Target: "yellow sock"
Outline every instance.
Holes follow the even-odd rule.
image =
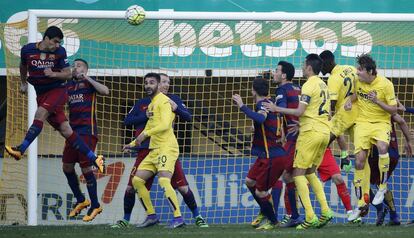
[[[308,180],[315,194],[317,199],[320,204],[322,213],[325,213],[329,211],[330,209],[327,202],[325,193],[324,192],[322,184],[319,179],[316,175],[317,174],[314,173],[306,175],[307,180]]]
[[[359,170],[355,169],[354,178],[354,183],[357,199],[358,197],[358,207],[361,207],[365,205],[366,204],[364,198],[363,192],[364,176],[364,170]]]
[[[370,190],[370,176],[371,172],[370,167],[368,161],[366,161],[364,166],[363,173],[364,171],[363,177],[364,175],[364,179],[362,182],[362,194],[365,204],[369,204],[370,202],[370,196],[369,198]]]
[[[146,181],[140,178],[141,177],[134,176],[133,180],[132,178],[132,183],[134,188],[137,192],[141,202],[148,215],[156,214],[155,213],[155,211],[153,207],[152,203],[150,199],[150,194],[146,187],[145,186]]]
[[[175,192],[172,186],[171,185],[171,181],[169,178],[161,177],[160,177],[158,181],[161,188],[163,188],[165,195],[169,202],[173,210],[174,216],[175,217],[180,217],[181,215],[177,197]]]
[[[299,176],[294,177],[294,180],[299,197],[305,210],[306,221],[311,221],[313,218],[315,214],[313,209],[311,203],[309,195],[309,191],[306,177],[303,175]]]
[[[379,187],[380,189],[387,188],[387,183],[389,167],[389,161],[390,161],[388,152],[385,154],[379,154],[379,161],[378,165],[380,174],[380,183]]]

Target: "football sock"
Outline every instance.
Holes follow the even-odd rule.
[[[309,190],[306,177],[304,175],[300,175],[295,177],[294,178],[295,183],[299,197],[303,206],[305,210],[306,221],[311,221],[313,218],[315,214],[313,209],[311,203],[309,195]]]
[[[270,201],[272,196],[268,195],[266,197],[260,198],[260,202],[259,204],[263,213],[272,224],[276,224],[277,223],[277,219],[275,215],[273,207]]]
[[[177,197],[175,192],[172,186],[171,185],[171,181],[169,178],[161,177],[159,179],[159,183],[160,187],[164,190],[165,196],[169,202],[171,206],[172,210],[173,208],[174,217],[179,217],[182,215],[181,214]]]
[[[362,207],[362,206],[366,205],[366,203],[364,199],[363,186],[363,184],[364,170],[361,170],[355,169],[354,180],[354,185],[356,194],[358,201],[358,207]]]
[[[345,183],[344,181],[343,183],[339,184],[336,185],[338,194],[342,201],[347,212],[352,210],[351,200],[349,192]]]
[[[42,130],[43,126],[43,122],[39,120],[34,120],[33,123],[27,132],[25,137],[22,143],[19,147],[21,153],[23,154],[36,137],[39,135]]]
[[[380,183],[379,188],[382,189],[387,188],[387,184],[389,167],[389,161],[390,161],[388,153],[384,154],[379,154],[379,159],[378,166],[380,174]]]
[[[86,183],[89,196],[91,200],[91,205],[93,208],[97,208],[100,207],[100,206],[97,195],[97,182],[95,177],[92,171],[88,171],[90,172],[84,174],[85,180],[86,178]]]
[[[323,187],[319,179],[314,172],[310,174],[308,174],[305,176],[306,178],[309,182],[314,192],[319,203],[320,204],[322,213],[325,213],[329,211],[330,209],[327,202],[325,193],[323,189]]]
[[[189,187],[187,193],[181,193],[181,194],[183,197],[184,201],[187,205],[191,211],[194,218],[200,215],[199,214],[199,213],[196,201],[193,193],[191,189]]]
[[[77,203],[80,203],[85,201],[85,198],[81,191],[79,186],[79,182],[77,174],[75,172],[69,173],[64,172],[71,190],[76,198],[77,199]]]
[[[279,180],[273,185],[271,193],[273,202],[274,212],[276,217],[278,217],[278,211],[281,194],[283,187],[283,182]]]
[[[132,188],[130,189],[127,188],[124,195],[124,220],[130,221],[131,214],[134,206],[135,204],[135,193],[133,189]]]
[[[133,186],[137,192],[141,202],[147,214],[147,215],[151,215],[155,214],[155,211],[153,207],[152,203],[150,199],[150,194],[146,187],[145,186],[145,180],[141,179],[140,177],[134,176],[134,179],[133,177],[132,181]]]
[[[299,215],[297,207],[296,196],[295,183],[293,182],[286,184],[287,191],[288,205],[290,207],[291,213],[287,213],[292,215],[292,219],[296,219],[300,216]],[[286,205],[286,202],[285,203]]]

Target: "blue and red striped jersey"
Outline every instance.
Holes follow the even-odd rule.
[[[254,133],[251,154],[260,158],[270,158],[279,157],[285,155],[285,152],[281,145],[281,131],[282,125],[281,118],[275,113],[268,112],[266,119],[263,123],[254,122]],[[264,99],[256,103],[255,112],[262,110],[266,111],[263,106],[263,102],[267,102],[274,103],[269,99]]]
[[[69,66],[65,48],[61,46],[57,48],[54,52],[41,51],[38,47],[39,43],[29,43],[22,47],[21,52],[21,61],[22,65],[27,65],[28,69],[29,76],[27,80],[29,83],[33,85],[38,96],[52,89],[65,86],[65,81],[58,79],[46,77],[44,74],[44,70],[47,68],[51,68],[55,72],[59,72],[60,70]]]
[[[300,87],[298,85],[291,83],[286,83],[286,84],[279,86],[276,90],[276,96],[275,100],[277,106],[287,108],[297,108],[299,105],[299,98],[301,91]],[[299,118],[295,116],[289,115],[284,115],[285,121],[284,126],[286,138],[287,141],[296,141],[298,136],[298,134],[294,135],[290,134],[287,133],[287,125],[292,124],[294,120],[299,122]]]
[[[98,136],[98,132],[96,120],[96,89],[86,80],[72,80],[68,81],[66,85],[68,93],[69,117],[69,122],[74,131],[81,135],[91,135]]]
[[[134,106],[127,115],[124,120],[124,124],[127,126],[133,125],[135,128],[135,137],[137,137],[144,129],[148,120],[146,113],[148,106],[151,102],[151,98],[146,96],[145,98],[139,99]],[[166,95],[177,104],[177,108],[175,112],[182,120],[187,121],[191,121],[191,114],[182,101],[178,95],[171,94]],[[149,149],[149,139],[147,139],[138,147],[135,149]]]

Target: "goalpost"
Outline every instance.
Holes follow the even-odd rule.
[[[232,105],[231,95],[238,92],[251,107],[250,91],[252,79],[266,70],[274,70],[279,60],[291,61],[296,67],[295,82],[303,83],[300,67],[307,53],[319,53],[326,49],[334,51],[337,58],[337,63],[355,65],[355,57],[363,53],[371,53],[376,60],[380,73],[393,80],[396,92],[402,102],[408,106],[413,106],[414,61],[411,55],[413,47],[414,14],[333,13],[239,12],[177,12],[170,10],[148,11],[143,24],[131,27],[124,19],[124,11],[44,10],[29,10],[27,25],[29,43],[39,41],[39,34],[49,25],[61,26],[67,39],[64,43],[70,60],[81,57],[91,63],[90,74],[108,86],[112,92],[108,98],[100,97],[98,103],[98,121],[100,132],[98,151],[108,157],[109,176],[98,176],[99,197],[103,202],[104,214],[97,217],[97,223],[113,223],[122,217],[122,198],[134,157],[120,153],[121,146],[132,138],[131,129],[122,125],[123,118],[137,99],[145,96],[141,89],[143,74],[154,71],[171,75],[171,92],[179,95],[193,113],[193,122],[189,124],[178,122],[181,158],[191,188],[195,191],[201,214],[207,217],[209,223],[248,223],[258,210],[242,182],[253,159],[249,156],[251,123]],[[0,207],[5,216],[0,223],[10,224],[16,221],[25,222],[29,225],[46,224],[73,224],[81,221],[67,219],[67,212],[74,201],[60,168],[60,157],[65,143],[51,127],[46,127],[39,138],[39,144],[36,139],[27,151],[27,176],[23,171],[26,158],[18,162],[11,162],[9,158],[3,158],[3,170],[0,194],[12,194],[4,200]],[[18,94],[18,56],[5,46],[8,84],[8,110],[6,142],[16,144],[23,138],[26,126],[32,123],[37,106],[33,87],[29,87],[27,103],[18,104],[26,99]],[[414,219],[411,210],[414,196],[413,171],[414,163],[403,157],[390,183],[396,197],[397,209],[403,220]],[[336,212],[336,222],[344,222],[344,208],[336,195],[336,188],[328,182],[325,188],[329,202]],[[163,220],[168,216],[168,205],[163,203],[162,193],[153,185],[152,199],[157,210]],[[133,213],[136,222],[146,216],[137,201]],[[11,192],[18,184],[27,184],[27,195],[20,191],[20,197]],[[353,200],[355,200],[351,175],[344,175]],[[5,42],[20,40],[20,36],[8,35],[5,29]],[[5,27],[26,29],[24,22]],[[183,202],[182,209],[187,220],[191,217]],[[403,154],[403,137],[399,133],[400,153]],[[409,126],[413,126],[413,116],[405,115]],[[22,212],[16,215],[13,209],[20,204]],[[367,218],[371,221],[376,217],[372,211]],[[279,208],[279,220],[284,212]],[[274,83],[270,95],[274,97]],[[14,120],[20,116],[28,119]],[[86,194],[86,188],[83,184],[82,191]]]

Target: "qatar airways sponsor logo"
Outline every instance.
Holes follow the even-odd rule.
[[[69,95],[69,102],[70,104],[84,102],[84,95],[82,94],[75,94],[73,95]]]
[[[54,66],[54,62],[52,61],[46,61],[42,60],[38,59],[40,60],[31,60],[31,65],[32,65],[38,68],[53,68]]]

